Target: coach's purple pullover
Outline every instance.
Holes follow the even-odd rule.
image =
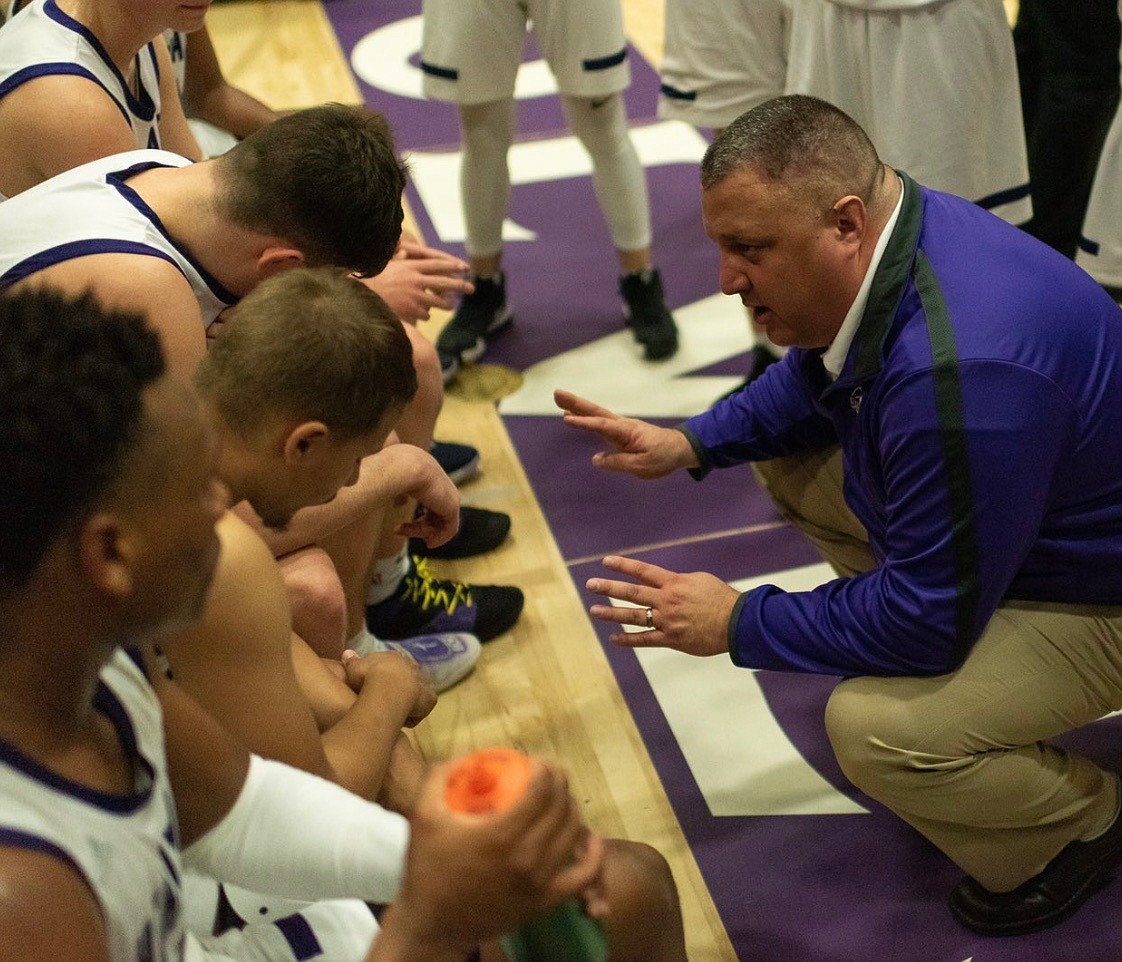
[[[846,501],[869,533],[877,569],[802,593],[764,586],[741,595],[729,624],[730,655],[739,666],[851,675],[916,675],[945,673],[960,664],[1002,600],[1122,605],[1122,311],[1092,279],[1066,258],[969,202],[921,187],[905,175],[902,210],[872,284],[868,304],[838,381],[830,383],[817,352],[795,349],[745,390],[682,426],[702,461],[700,471],[840,444],[844,453]]]

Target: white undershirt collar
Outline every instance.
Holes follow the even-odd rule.
[[[866,308],[873,279],[898,219],[902,206],[904,190],[901,180],[901,189],[896,205],[875,246],[871,260],[859,290],[835,338],[822,356],[822,362],[831,380],[836,380],[840,374]]]

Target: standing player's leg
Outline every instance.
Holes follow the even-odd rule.
[[[618,253],[622,271],[620,289],[627,321],[647,360],[660,360],[671,356],[678,348],[678,333],[672,317],[665,304],[660,276],[651,261],[651,226],[645,174],[629,135],[622,93],[631,81],[620,0],[537,0],[529,6],[535,36],[561,91],[563,109],[568,123],[591,156],[595,191]]]
[[[525,41],[527,14],[525,5],[515,0],[423,0],[422,68],[425,96],[459,106],[463,140],[462,193],[466,231],[466,244],[473,274],[474,294],[464,296],[454,315],[437,340],[445,382],[451,382],[462,364],[479,359],[486,347],[487,338],[508,325],[512,319],[506,304],[504,279],[501,272],[502,228],[510,200],[510,181],[506,158],[514,133],[514,87]]]
[[[627,321],[648,360],[659,360],[671,356],[678,347],[677,328],[664,300],[661,279],[651,260],[651,229],[646,177],[628,132],[623,93],[616,92],[600,97],[562,96],[563,111],[570,126],[592,158],[594,188],[618,254],[621,268],[620,289]]]
[[[450,366],[474,362],[485,352],[487,339],[511,323],[512,316],[506,302],[505,281],[501,269],[503,223],[509,206],[511,187],[507,154],[513,140],[515,121],[514,100],[507,98],[478,104],[461,105],[460,110],[463,150],[461,182],[468,257],[471,267],[474,292],[463,297],[453,316],[438,337],[437,346],[442,356],[442,366],[446,373]]]

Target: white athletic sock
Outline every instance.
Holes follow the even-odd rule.
[[[376,604],[389,598],[397,589],[409,569],[409,560],[407,545],[403,545],[398,553],[387,558],[380,559],[375,563],[372,580],[367,597],[367,605]]]
[[[361,656],[375,652],[388,650],[388,646],[370,632],[365,625],[346,643],[346,648],[354,651]]]

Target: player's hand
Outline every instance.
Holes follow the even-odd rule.
[[[679,574],[657,566],[618,556],[608,556],[603,560],[604,567],[635,580],[627,581],[592,578],[586,582],[587,589],[595,594],[630,602],[639,608],[598,604],[590,607],[590,614],[597,620],[642,628],[642,631],[617,631],[610,636],[611,641],[624,647],[664,647],[699,656],[727,654],[729,622],[739,595],[731,586],[708,573]],[[648,625],[647,613],[649,607],[653,626]]]
[[[405,537],[417,537],[423,539],[429,547],[436,547],[447,542],[459,529],[460,494],[454,484],[432,456],[414,445],[399,443],[390,443],[380,451],[369,457],[375,470],[385,497],[400,506],[410,499],[418,501],[418,510],[412,519],[399,525],[395,532]]]
[[[343,652],[342,664],[348,686],[358,695],[368,684],[383,696],[387,704],[399,699],[403,707],[404,726],[413,727],[429,714],[438,700],[432,684],[420,669],[416,661],[406,653],[394,650],[373,653],[362,656],[351,650]]]
[[[420,538],[431,548],[444,544],[455,535],[459,527],[460,494],[455,485],[431,455],[414,448],[421,457],[420,469],[413,476],[412,483],[400,500],[411,498],[416,500],[418,507],[413,519],[398,526],[397,533],[406,537]]]
[[[402,240],[394,257],[377,276],[360,280],[381,296],[403,322],[412,323],[428,319],[433,308],[451,310],[455,305],[456,295],[471,294],[474,286],[464,277],[470,266],[460,259],[441,251],[423,246],[416,242]]]
[[[678,469],[698,466],[698,460],[689,442],[681,432],[670,428],[663,428],[638,419],[623,417],[593,402],[563,390],[555,390],[554,395],[555,403],[563,410],[565,423],[596,435],[612,449],[593,454],[592,464],[605,470],[631,474],[644,479],[660,478]]]
[[[438,766],[425,781],[411,819],[412,833],[401,894],[384,918],[384,933],[392,939],[404,929],[410,944],[446,951],[450,948],[468,950],[480,942],[505,933],[597,884],[603,866],[603,841],[585,827],[563,771],[549,763],[540,761],[523,798],[507,811],[495,815],[475,816],[450,813],[443,797],[450,766]]]

